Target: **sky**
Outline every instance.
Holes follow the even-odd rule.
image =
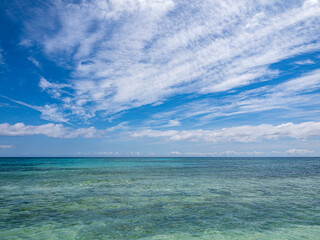
[[[197,157],[212,156],[320,156],[320,0],[221,0],[217,1],[157,0],[1,0],[0,5],[0,156],[72,156],[77,157],[148,156]]]

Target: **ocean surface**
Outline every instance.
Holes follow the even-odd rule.
[[[242,239],[270,239],[274,240],[289,239],[320,239],[320,158],[0,158],[0,240],[15,239],[118,239],[217,239],[221,240]]]

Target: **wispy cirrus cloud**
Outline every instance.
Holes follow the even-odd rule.
[[[229,116],[233,115],[267,111],[275,109],[291,109],[292,112],[302,112],[305,116],[308,107],[316,105],[319,100],[319,95],[315,91],[320,88],[320,70],[315,70],[305,75],[280,84],[266,86],[252,90],[242,92],[236,96],[226,98],[222,102],[220,106],[212,109],[212,112],[202,117],[202,120],[209,120],[221,116]]]
[[[223,117],[268,111],[278,109],[286,110],[288,109],[295,114],[300,114],[304,116],[307,116],[308,111],[314,112],[314,109],[309,107],[316,105],[319,101],[319,95],[316,91],[320,88],[320,70],[315,70],[299,77],[277,84],[263,86],[252,90],[246,90],[237,94],[229,95],[219,98],[210,98],[198,100],[183,104],[172,109],[157,113],[151,116],[150,120],[146,120],[144,124],[157,123],[164,121],[169,118],[175,118],[179,120],[184,120],[188,118],[193,118],[197,119],[196,125],[206,124],[219,117]]]
[[[3,51],[0,47],[0,64],[4,64],[4,60],[2,52]]]
[[[287,123],[279,125],[262,124],[255,126],[246,125],[242,126],[228,128],[224,128],[216,130],[186,130],[182,131],[170,130],[165,131],[153,130],[145,130],[134,132],[130,135],[133,137],[165,138],[172,141],[203,141],[216,143],[219,142],[243,142],[241,143],[255,142],[268,139],[277,139],[286,137],[304,140],[313,137],[320,137],[320,122],[305,122],[299,124]]]
[[[39,86],[40,87],[42,91],[46,91],[53,97],[59,99],[63,93],[66,97],[64,99],[65,102],[68,102],[68,96],[72,96],[72,94],[65,89],[67,88],[71,89],[71,85],[69,84],[54,83],[50,82],[46,79],[44,77],[40,77]]]
[[[2,95],[0,95],[0,97],[2,97],[15,103],[37,111],[40,112],[41,112],[41,118],[43,119],[52,121],[57,122],[62,122],[72,125],[72,124],[68,122],[69,120],[59,107],[55,104],[47,104],[43,106],[36,106],[28,104],[24,102],[12,99]]]
[[[46,9],[37,11],[37,18],[26,23],[25,28],[27,42],[33,41],[38,43],[49,58],[72,70],[71,79],[66,83],[73,91],[72,95],[62,91],[62,88],[48,88],[48,93],[61,100],[61,108],[83,118],[93,117],[98,111],[107,114],[164,101],[174,95],[184,93],[204,94],[225,91],[253,83],[267,80],[279,74],[279,70],[272,70],[268,66],[281,60],[303,53],[320,49],[320,32],[318,27],[320,22],[320,6],[318,1],[314,0],[288,2],[284,1],[252,1],[246,2],[230,0],[220,1],[203,1],[197,2],[165,0],[124,0],[116,1],[85,0],[77,2],[54,1]]]
[[[171,127],[180,126],[181,124],[181,122],[177,120],[169,120],[167,124],[166,124],[161,127]]]
[[[41,68],[41,65],[39,61],[34,58],[34,57],[31,56],[27,58],[29,61],[33,63],[36,67]]]
[[[299,65],[310,65],[315,64],[315,62],[309,59],[305,60],[299,61],[294,62],[294,64]]]

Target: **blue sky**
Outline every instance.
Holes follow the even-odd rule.
[[[0,156],[320,156],[320,2],[316,0],[299,0],[281,1],[265,0],[245,1],[225,0],[221,1],[135,0],[75,0],[71,1],[30,0],[3,0],[0,6]]]

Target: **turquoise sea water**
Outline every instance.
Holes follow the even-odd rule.
[[[183,239],[271,239],[275,240],[288,239],[320,239],[320,158],[0,158],[0,239]]]

